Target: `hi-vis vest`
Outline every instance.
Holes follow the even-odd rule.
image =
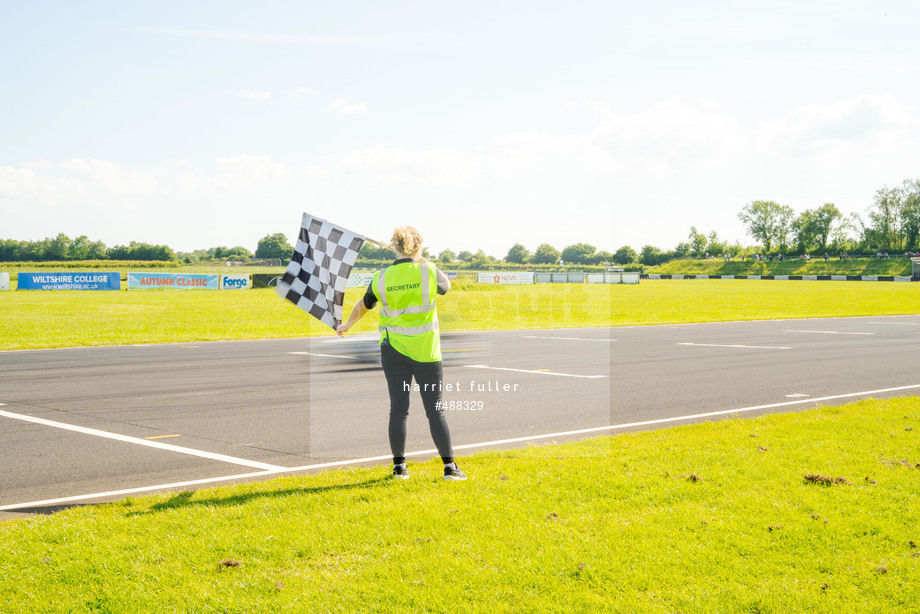
[[[437,290],[436,267],[427,263],[407,262],[389,266],[373,275],[372,289],[379,302],[381,343],[388,339],[391,346],[396,350],[414,360],[421,362],[435,362],[441,360],[439,328],[435,305]]]

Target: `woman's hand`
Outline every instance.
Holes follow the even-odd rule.
[[[340,337],[344,338],[350,327],[347,323],[343,323],[336,328],[336,334]]]

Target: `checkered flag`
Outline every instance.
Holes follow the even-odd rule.
[[[304,212],[299,238],[287,270],[278,284],[278,293],[285,298],[335,330],[342,322],[344,295],[349,275],[361,247],[365,241],[365,237]]]

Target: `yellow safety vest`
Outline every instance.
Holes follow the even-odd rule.
[[[440,340],[435,301],[437,294],[436,266],[426,263],[406,262],[392,265],[375,273],[372,282],[372,289],[379,302],[380,312],[379,330],[381,334],[380,342],[387,340],[394,349],[418,362],[435,362],[441,360]]]

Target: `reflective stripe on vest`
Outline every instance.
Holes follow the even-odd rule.
[[[407,335],[418,335],[439,330],[438,322],[435,321],[426,325],[417,327],[405,327],[388,325],[386,326],[378,326],[378,330],[382,332],[386,331],[392,333]]]
[[[431,301],[430,294],[430,282],[427,262],[420,265],[421,279],[421,291],[423,300],[423,304],[419,306],[410,306],[403,309],[399,309],[391,310],[386,299],[386,291],[383,271],[378,275],[377,286],[377,292],[380,302],[380,312],[382,316],[390,318],[408,314],[419,314],[426,313],[434,309],[434,305]],[[420,330],[418,333],[400,333],[403,334],[419,334],[423,332],[429,332]],[[384,327],[380,327],[381,332]],[[391,332],[399,332],[393,331],[391,327]]]

